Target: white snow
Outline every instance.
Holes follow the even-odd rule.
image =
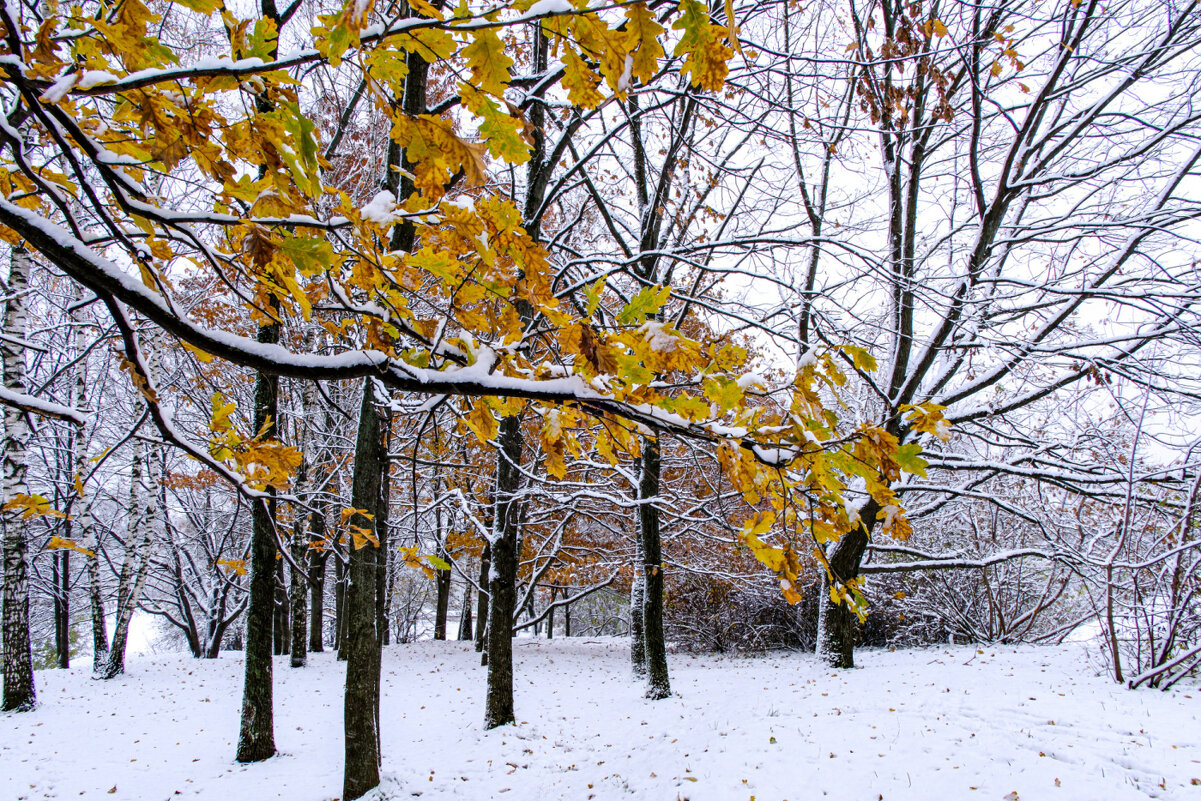
[[[742,375],[737,380],[737,384],[744,392],[749,391],[758,391],[768,389],[768,384],[765,378],[757,372],[752,371]]]
[[[74,72],[59,77],[41,96],[40,100],[49,103],[56,103],[63,99],[67,94],[76,84],[80,77],[80,73]]]
[[[617,87],[618,91],[628,91],[632,83],[632,71],[634,59],[632,54],[627,54],[625,58],[623,71],[617,82]]]
[[[382,685],[383,769],[389,798],[435,799],[689,799],[693,801],[847,799],[910,799],[1053,800],[1197,799],[1201,762],[1198,687],[1130,692],[1092,673],[1083,643],[1055,647],[959,646],[903,651],[861,650],[855,671],[831,671],[805,653],[742,657],[670,655],[674,697],[651,704],[630,676],[626,641],[588,638],[515,640],[517,725],[486,732],[481,727],[485,671],[468,643],[426,641],[386,648]],[[329,652],[311,657],[308,668],[289,669],[287,656],[275,660],[277,758],[249,767],[233,762],[241,692],[240,655],[205,662],[181,655],[130,659],[128,675],[108,682],[91,681],[86,665],[37,673],[41,705],[31,713],[0,715],[0,798],[225,799],[328,801],[341,795],[343,665]]]
[[[648,321],[640,327],[639,332],[643,334],[651,350],[660,353],[670,353],[676,349],[680,338],[669,330],[667,324],[657,321]]]
[[[113,74],[105,71],[93,70],[84,70],[75,88],[82,90],[87,90],[99,85],[113,83],[119,80],[119,76]]]
[[[537,2],[533,3],[527,12],[527,16],[534,16],[548,14],[568,13],[575,10],[569,0],[537,0]]]
[[[384,190],[377,193],[370,202],[361,209],[361,214],[364,219],[385,227],[395,224],[397,220],[397,208],[394,193]]]

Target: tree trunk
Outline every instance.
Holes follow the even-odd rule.
[[[288,655],[290,648],[289,606],[290,602],[289,590],[285,577],[283,559],[277,558],[275,567],[273,632],[273,655]]]
[[[828,577],[823,582],[822,596],[819,600],[819,627],[817,649],[818,658],[831,667],[843,669],[854,668],[853,652],[858,630],[858,618],[843,604],[830,601]],[[860,568],[880,506],[870,498],[860,510],[861,527],[848,533],[831,549],[827,561],[836,580],[847,581],[858,576]]]
[[[661,467],[658,439],[647,437],[642,442],[642,465],[639,489],[639,524],[644,554],[643,569],[645,585],[643,604],[643,617],[648,685],[646,695],[647,699],[661,699],[671,696],[663,623],[664,575],[661,550],[659,509],[655,504],[659,496]]]
[[[516,591],[517,555],[516,551],[519,507],[515,497],[521,486],[520,461],[524,442],[520,415],[512,415],[501,420],[497,439],[499,444],[493,539],[491,543],[491,565],[489,573],[489,600],[487,646],[488,679],[484,727],[489,729],[514,722],[512,675],[512,632]]]
[[[70,574],[70,550],[62,549],[55,553],[52,562],[52,577],[54,589],[54,605],[55,637],[57,664],[60,669],[68,669],[70,665],[70,633],[69,612]],[[70,539],[69,522],[68,519],[66,539]]]
[[[380,702],[383,647],[389,643],[389,622],[388,618],[390,593],[389,576],[389,540],[388,531],[391,481],[390,477],[391,463],[389,457],[391,438],[391,407],[385,404],[378,407],[380,434],[380,457],[381,463],[374,523],[378,545],[376,549],[376,583],[375,588],[376,644],[373,670],[375,683],[374,702],[374,716],[376,723],[376,745],[377,761],[382,761],[380,714]]]
[[[347,624],[344,634],[347,657],[344,712],[345,754],[343,797],[349,801],[360,797],[379,784],[378,709],[379,641],[376,589],[382,547],[365,539],[376,528],[384,461],[381,445],[381,415],[374,402],[374,379],[368,378],[364,384],[354,463],[351,506],[367,513],[355,513],[349,524],[367,532],[349,544],[349,585],[346,592],[345,609]]]
[[[853,649],[857,630],[857,618],[844,604],[831,602],[829,591],[829,578],[823,578],[819,600],[819,612],[817,642],[816,652],[819,660],[831,668],[849,669],[854,667]]]
[[[130,504],[128,530],[125,545],[125,552],[119,577],[116,613],[111,644],[100,678],[107,679],[124,674],[126,650],[129,628],[140,598],[140,594],[148,569],[153,543],[152,534],[156,519],[143,478],[144,469],[148,474],[143,443],[140,439],[134,439],[130,478]]]
[[[93,648],[92,675],[99,678],[108,659],[108,638],[104,603],[100,575],[100,554],[99,533],[91,518],[89,498],[79,498],[80,507],[79,520],[84,533],[83,540],[85,551],[85,568],[91,617],[92,643]],[[75,473],[81,477],[85,475],[85,455],[82,443],[78,443],[74,457]],[[77,397],[82,399],[84,390],[81,369]]]
[[[449,606],[451,583],[451,569],[436,570],[436,609],[434,635],[434,640],[446,640],[446,628]]]
[[[333,646],[337,653],[336,657],[339,662],[347,660],[345,631],[346,629],[346,595],[348,579],[347,574],[347,565],[344,556],[344,549],[339,546],[335,566],[335,615],[334,638]]]
[[[631,665],[636,678],[647,676],[647,665],[644,624],[644,604],[645,590],[644,567],[645,556],[642,527],[638,525],[635,537],[635,555],[629,605],[630,625]]]
[[[458,631],[457,635],[457,639],[461,641],[468,641],[473,640],[472,597],[472,589],[470,583],[465,583],[463,599]]]
[[[308,554],[310,598],[309,607],[310,620],[309,629],[309,650],[314,653],[321,653],[324,649],[323,633],[324,619],[324,596],[327,556],[328,552],[311,547]],[[319,524],[324,533],[324,524],[322,515],[314,514],[312,520],[313,542],[317,542],[317,529]]]
[[[251,563],[249,583],[249,599],[246,611],[244,691],[236,759],[244,763],[264,760],[274,756],[272,649],[275,597],[277,544],[274,529],[275,503],[273,499],[253,502],[252,513]],[[278,405],[278,378],[260,372],[256,378],[253,431],[263,432],[263,439],[275,439],[277,435]],[[259,327],[258,342],[275,345],[279,339],[280,327],[277,322]],[[268,490],[274,496],[274,487]]]
[[[546,621],[547,635],[548,640],[553,639],[554,621],[554,617],[555,609],[554,604],[556,597],[556,587],[552,586],[551,588],[550,603]]]
[[[487,632],[489,601],[488,587],[491,561],[491,544],[486,542],[480,558],[478,579],[477,583],[480,588],[477,598],[475,639],[475,650],[481,653],[481,664],[486,665],[487,652],[485,648]]]
[[[3,513],[4,532],[3,543],[3,701],[0,707],[4,711],[25,711],[33,708],[36,700],[29,627],[29,604],[27,527],[17,510]],[[22,347],[14,339],[23,341],[26,335],[26,297],[33,258],[23,248],[13,247],[8,288],[11,294],[5,309],[4,330],[13,338],[0,340],[4,385],[9,391],[26,393],[26,371]],[[26,447],[30,435],[25,413],[13,407],[4,407],[5,433],[3,474],[5,503],[20,495],[28,495],[26,480]]]
[[[80,524],[84,531],[83,543],[86,550],[85,564],[91,620],[93,654],[92,671],[94,677],[99,677],[108,659],[108,639],[105,608],[100,575],[100,554],[99,533],[91,518],[90,509],[90,500],[81,497]],[[82,477],[85,473],[85,456],[81,445],[75,456],[76,474]]]
[[[302,569],[290,565],[289,614],[291,626],[290,666],[296,668],[305,666],[307,658],[307,627],[308,617],[307,602],[308,590],[305,566],[308,543],[303,519],[297,521],[291,549],[293,561]]]

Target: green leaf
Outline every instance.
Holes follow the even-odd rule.
[[[280,155],[288,165],[299,187],[310,197],[317,197],[321,192],[321,184],[319,174],[319,147],[315,137],[316,124],[306,117],[295,102],[284,102],[279,107],[278,116],[285,130],[290,136],[289,147],[280,148]]]
[[[491,155],[512,164],[521,164],[529,161],[530,147],[520,135],[521,121],[502,110],[496,100],[464,83],[460,85],[460,96],[464,106],[483,119],[479,129]]]
[[[929,463],[921,457],[922,447],[917,444],[903,444],[898,447],[895,460],[898,465],[904,471],[923,478],[927,476],[926,469]]]
[[[606,283],[606,277],[603,276],[585,288],[586,312],[588,317],[594,315],[600,303],[602,293]]]
[[[724,412],[736,406],[743,399],[743,391],[737,382],[725,377],[716,377],[705,380],[703,387],[705,395]]]
[[[669,287],[647,286],[638,292],[618,315],[618,322],[624,325],[631,325],[640,324],[648,317],[658,312],[666,303],[670,297],[671,292]]]
[[[299,272],[307,276],[311,276],[326,271],[333,261],[333,249],[329,242],[322,238],[294,237],[286,237],[279,243],[279,250],[289,260],[293,263]]]
[[[653,379],[654,375],[640,360],[638,356],[630,354],[619,354],[616,359],[617,363],[617,376],[629,386],[649,384]]]
[[[271,60],[278,47],[278,31],[274,22],[268,18],[262,18],[257,20],[247,42],[247,48],[243,50],[242,58],[259,58],[265,61]],[[221,4],[219,0],[214,6]]]

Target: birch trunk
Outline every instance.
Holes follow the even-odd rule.
[[[143,474],[148,472],[144,444],[140,439],[134,438],[130,477],[130,506],[124,556],[119,576],[117,605],[111,645],[105,662],[100,673],[100,678],[109,679],[124,673],[126,649],[130,623],[137,606],[148,569],[153,542],[153,530],[157,520]]]
[[[29,604],[27,527],[17,511],[4,512],[3,556],[4,574],[3,599],[3,701],[0,707],[5,711],[23,711],[33,708],[36,702],[29,628]],[[26,482],[26,448],[29,437],[28,423],[23,412],[11,407],[5,407],[4,478],[4,502],[10,502],[16,496],[29,494]],[[10,297],[5,308],[4,329],[13,339],[23,340],[26,333],[26,302],[32,258],[23,248],[13,248],[9,280]],[[20,345],[8,339],[0,340],[5,388],[22,394],[27,391],[24,354]]]

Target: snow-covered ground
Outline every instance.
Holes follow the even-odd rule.
[[[837,673],[819,666],[810,655],[782,654],[756,658],[676,655],[671,660],[674,698],[649,704],[629,676],[625,642],[601,639],[516,640],[518,726],[481,731],[484,672],[469,645],[427,642],[386,649],[382,701],[384,768],[389,798],[518,800],[603,799],[808,801],[825,795],[846,799],[1098,800],[1156,798],[1201,799],[1201,693],[1195,685],[1170,692],[1127,691],[1092,673],[1082,643],[1056,647],[949,647],[908,651],[862,651],[858,670]],[[233,762],[241,689],[240,659],[231,653],[214,662],[173,655],[131,659],[127,676],[108,682],[91,681],[85,667],[38,673],[41,706],[31,713],[0,716],[0,799],[82,798],[330,801],[341,794],[343,666],[326,653],[298,671],[276,661],[276,737],[280,757],[246,767]]]

